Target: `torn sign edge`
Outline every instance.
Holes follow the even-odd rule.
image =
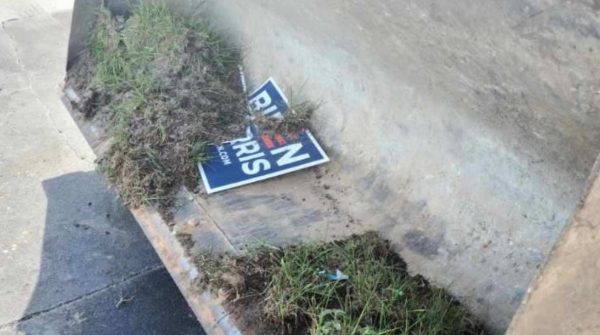
[[[223,186],[212,188],[208,183],[208,179],[205,172],[203,164],[199,162],[198,166],[201,174],[201,177],[206,193],[210,194],[238,187],[272,178],[304,169],[314,166],[329,162],[330,160],[328,156],[314,137],[309,130],[305,129],[306,134],[319,152],[323,158],[315,161],[313,161],[287,169],[259,176],[245,180]]]

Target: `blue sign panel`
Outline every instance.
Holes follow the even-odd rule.
[[[208,194],[263,180],[330,161],[328,157],[308,130],[304,130],[298,134],[280,135],[282,134],[255,136],[249,133],[247,137],[227,142],[220,145],[209,145],[209,160],[199,165],[200,171],[205,188]]]
[[[269,79],[248,96],[248,103],[253,110],[260,111],[266,116],[269,117],[282,118],[287,112],[289,108],[287,99],[272,77]]]

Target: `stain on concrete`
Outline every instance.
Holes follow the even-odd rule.
[[[373,193],[374,198],[378,203],[385,202],[393,193],[392,191],[388,186],[384,185],[378,185],[378,186]]]
[[[442,241],[442,237],[432,238],[425,235],[425,232],[418,230],[410,230],[403,235],[403,241],[409,249],[422,255],[428,258],[438,255],[438,250]]]
[[[517,289],[514,293],[512,298],[511,300],[511,304],[516,304],[520,303],[525,295],[526,291],[522,289]]]

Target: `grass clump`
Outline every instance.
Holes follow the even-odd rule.
[[[110,147],[99,159],[100,168],[116,186],[124,201],[133,206],[158,203],[164,208],[169,208],[180,186],[186,183],[192,190],[197,184],[197,169],[195,164],[206,159],[206,147],[208,143],[217,143],[241,135],[245,126],[245,99],[237,78],[237,66],[241,60],[239,51],[226,43],[201,20],[178,14],[165,4],[158,2],[142,2],[133,8],[128,17],[114,17],[106,10],[99,11],[88,44],[88,52],[69,70],[68,83],[82,93],[83,98],[77,108],[90,118],[101,118],[108,126],[112,141]]]
[[[398,334],[484,334],[483,329],[464,307],[442,290],[431,286],[421,276],[411,276],[407,273],[405,263],[391,251],[389,245],[373,233],[325,244],[306,244],[282,248],[263,247],[249,252],[247,256],[217,260],[211,259],[206,268],[202,266],[209,258],[203,257],[197,260],[200,268],[208,269],[204,283],[213,288],[227,289],[233,312],[248,320],[262,334],[341,334],[345,335]],[[342,281],[331,281],[326,275],[339,269],[350,278]]]
[[[254,122],[258,127],[262,133],[273,134],[277,133],[281,134],[298,133],[303,130],[310,128],[310,121],[315,111],[319,108],[319,104],[313,102],[308,100],[298,99],[291,93],[289,103],[289,109],[284,118],[278,118],[266,117],[258,110],[254,115]]]

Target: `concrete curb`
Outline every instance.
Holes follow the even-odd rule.
[[[211,220],[206,220],[208,216],[187,190],[182,190],[180,196],[189,200],[183,207],[182,214],[176,215],[172,230],[161,217],[157,210],[148,206],[142,206],[138,208],[129,208],[134,217],[163,263],[205,331],[207,335],[244,334],[249,334],[253,332],[240,331],[229,316],[222,303],[223,301],[208,291],[200,291],[194,283],[202,274],[200,269],[195,266],[192,259],[187,255],[184,247],[176,237],[177,226],[185,225],[192,218],[202,218],[203,225],[201,230],[212,236],[221,236],[210,241],[210,250],[223,250],[234,252],[233,246],[229,243],[224,235]],[[107,148],[108,138],[103,130],[96,127],[85,120],[80,113],[73,109],[67,97],[63,96],[62,101],[96,155],[98,155]]]

